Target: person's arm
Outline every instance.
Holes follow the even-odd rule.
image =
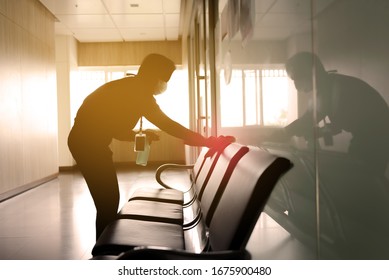
[[[286,142],[290,140],[294,136],[303,137],[307,138],[312,133],[313,129],[313,117],[311,111],[307,111],[307,112],[297,119],[285,127],[281,128],[277,128],[274,132],[267,136],[263,137],[262,142]]]
[[[312,131],[313,127],[313,116],[311,111],[307,111],[305,114],[288,125],[284,128],[285,133],[291,137],[292,136],[304,136],[311,131]]]
[[[171,119],[162,112],[155,120],[148,119],[152,122],[162,130],[171,135],[175,137],[179,138],[183,140],[185,144],[192,146],[210,146],[211,144],[210,139],[206,138],[200,134],[188,129],[175,121]]]
[[[192,146],[204,146],[211,147],[214,143],[215,137],[206,138],[200,134],[188,129],[170,118],[160,110],[158,106],[152,110],[148,110],[150,111],[144,115],[148,120],[154,124],[160,129],[173,136],[179,138],[183,140],[185,144]]]

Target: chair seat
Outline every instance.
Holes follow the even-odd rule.
[[[156,201],[140,200],[131,200],[124,205],[119,213],[119,219],[130,219],[150,221],[158,222],[171,223],[179,225],[183,225],[183,209],[181,205],[174,203],[169,203]]]
[[[130,199],[131,200],[147,200],[163,202],[175,203],[181,205],[183,204],[183,192],[180,191],[175,189],[152,188],[151,188],[140,188],[136,190],[135,190],[133,194]]]
[[[165,247],[173,249],[184,249],[184,238],[182,226],[176,225],[177,224],[155,222],[127,219],[120,219],[116,220],[106,227],[102,234],[97,241],[92,251],[93,256],[105,254],[108,255],[116,255],[139,246],[152,246]]]

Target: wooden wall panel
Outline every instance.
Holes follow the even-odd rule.
[[[181,41],[159,41],[155,42],[125,42],[103,43],[78,43],[78,66],[111,66],[140,65],[143,59],[147,54],[154,53],[159,53],[168,57],[177,64],[182,64],[182,60]]]
[[[51,177],[58,172],[57,132],[57,110],[54,38],[54,18],[38,0],[20,0],[16,1],[0,0],[0,113],[0,197],[4,198],[7,193],[16,194],[18,189],[25,190],[26,186],[33,187],[35,182],[40,182],[45,178]]]

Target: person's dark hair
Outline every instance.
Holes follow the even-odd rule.
[[[311,75],[314,67],[315,67],[316,71],[316,74],[321,74],[326,72],[324,67],[318,56],[316,54],[309,52],[300,52],[289,58],[285,65],[286,70],[289,76]]]
[[[152,78],[157,78],[163,81],[168,82],[173,72],[176,68],[174,62],[168,58],[162,55],[158,54],[148,54],[144,59],[138,71],[137,75],[141,77]]]

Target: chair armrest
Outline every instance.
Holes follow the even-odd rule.
[[[162,180],[161,176],[164,171],[170,169],[184,169],[188,170],[193,169],[194,165],[190,165],[174,164],[164,164],[160,166],[159,166],[156,171],[155,177],[158,183],[165,188],[170,189],[174,189],[174,187],[172,187],[167,184]]]
[[[120,260],[185,260],[248,260],[252,258],[249,252],[245,250],[239,251],[223,251],[211,252],[195,253],[189,252],[182,250],[175,250],[167,248],[151,247],[137,247],[132,250],[130,250],[119,255],[117,259]]]

